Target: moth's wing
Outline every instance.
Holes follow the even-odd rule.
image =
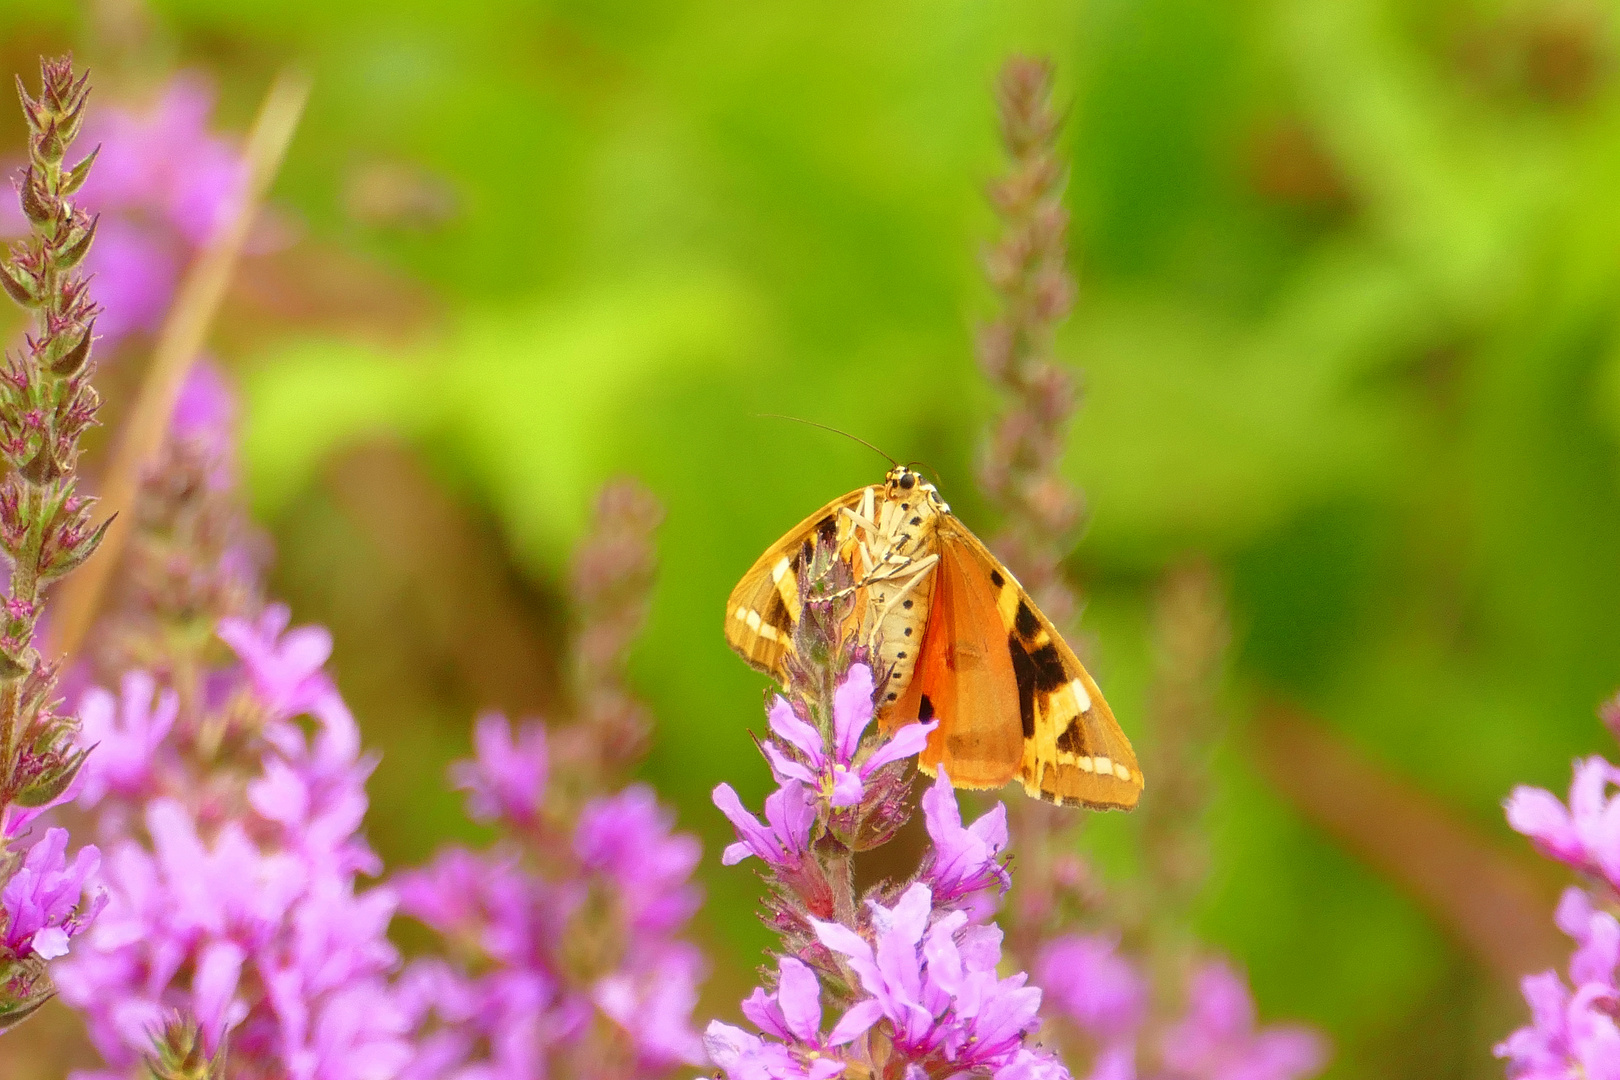
[[[1135,753],[1098,687],[1061,635],[997,558],[957,519],[947,516],[939,523],[940,587],[955,597],[971,595],[973,612],[959,599],[947,607],[952,622],[940,624],[940,634],[974,642],[996,633],[1010,673],[1011,703],[1007,693],[972,693],[981,714],[964,720],[959,712],[949,726],[972,731],[973,745],[983,745],[994,732],[1016,731],[1020,745],[1019,760],[1004,779],[1021,778],[1027,794],[1057,803],[1103,809],[1135,807],[1144,785]],[[997,786],[995,770],[983,770],[984,782],[957,781],[949,756],[943,758],[953,781],[966,786]],[[949,656],[947,644],[932,646],[942,656]],[[949,754],[949,734],[939,753]],[[974,630],[964,625],[969,618],[976,620]],[[928,635],[935,633],[931,615]]]
[[[944,517],[936,548],[939,556],[932,600],[914,673],[905,693],[884,716],[889,728],[919,719],[940,721],[918,762],[931,775],[943,764],[954,787],[998,788],[1019,775],[1024,755],[1024,740],[1019,724],[1018,685],[996,601],[997,593],[986,574],[975,564],[973,552],[951,542]]]
[[[842,508],[858,509],[868,488],[862,488],[833,500],[795,526],[771,546],[742,577],[728,598],[725,625],[726,642],[753,667],[780,681],[784,678],[783,659],[792,646],[793,632],[801,611],[798,583],[799,569],[817,532],[830,529],[837,536],[839,512]]]

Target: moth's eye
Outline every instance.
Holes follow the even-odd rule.
[[[900,488],[909,490],[915,485],[915,478],[912,474],[908,473],[902,476],[899,482]]]

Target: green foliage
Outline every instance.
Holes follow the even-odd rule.
[[[762,682],[726,651],[719,631],[724,595],[757,552],[813,506],[880,473],[882,462],[845,440],[755,414],[778,411],[838,425],[930,467],[969,523],[988,533],[971,486],[971,456],[994,405],[972,366],[971,327],[989,303],[973,258],[992,228],[981,185],[997,168],[990,84],[999,59],[1012,48],[1051,53],[1074,103],[1071,133],[1079,307],[1061,342],[1088,387],[1068,465],[1090,500],[1093,524],[1077,555],[1101,680],[1133,735],[1143,699],[1145,580],[1181,551],[1205,550],[1228,569],[1238,616],[1234,743],[1224,755],[1207,932],[1251,968],[1264,1014],[1320,1021],[1340,1045],[1339,1075],[1431,1076],[1448,1052],[1406,1053],[1403,1037],[1467,1043],[1457,1075],[1488,1074],[1487,1045],[1513,1022],[1439,1018],[1423,1033],[1407,1030],[1413,1012],[1454,991],[1460,955],[1427,914],[1291,813],[1249,765],[1242,703],[1253,690],[1289,692],[1374,758],[1508,843],[1496,804],[1516,781],[1563,785],[1570,756],[1603,744],[1590,709],[1620,681],[1620,507],[1614,478],[1619,424],[1620,94],[1607,66],[1617,47],[1608,9],[1593,3],[1222,3],[1217,0],[937,0],[828,7],[676,0],[658,5],[169,0],[157,7],[188,55],[216,67],[241,112],[273,60],[296,55],[316,73],[317,93],[278,192],[318,238],[355,247],[434,286],[452,308],[448,328],[407,349],[385,350],[332,336],[279,343],[250,356],[248,460],[255,506],[278,529],[336,451],[381,430],[406,437],[491,515],[533,580],[556,584],[596,484],[616,470],[641,474],[667,502],[662,579],[636,673],[662,722],[651,774],[715,851],[725,832],[706,794],[722,778],[755,800],[767,781],[748,741]],[[392,229],[357,224],[343,210],[347,172],[370,159],[411,161],[448,184],[459,210],[442,228]],[[741,966],[758,945],[747,875],[711,873],[714,921]],[[1093,830],[1106,861],[1128,859],[1130,823],[1110,819]],[[1537,53],[1550,31],[1573,34],[1574,52]]]

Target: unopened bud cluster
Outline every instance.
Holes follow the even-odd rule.
[[[9,585],[0,600],[0,905],[0,1031],[33,1014],[55,991],[45,963],[68,952],[68,943],[96,916],[100,900],[79,904],[83,889],[100,856],[88,846],[68,863],[66,831],[52,828],[30,846],[22,843],[26,827],[42,810],[68,795],[89,751],[76,745],[79,721],[57,712],[56,665],[43,659],[33,644],[45,587],[82,563],[98,545],[105,527],[91,528],[90,501],[76,496],[74,474],[81,434],[94,420],[98,399],[88,382],[96,307],[89,299],[81,265],[95,235],[95,223],[69,201],[87,176],[94,153],[68,168],[63,162],[83,120],[89,84],[74,76],[70,59],[42,62],[42,90],[36,99],[18,84],[29,131],[28,160],[17,181],[21,207],[32,231],[0,259],[0,285],[33,315],[33,326],[0,367],[0,456],[8,468],[0,486],[0,551],[9,567]]]
[[[193,1017],[173,1014],[153,1039],[153,1048],[144,1063],[151,1080],[225,1080],[226,1049],[222,1046],[216,1055],[209,1053],[198,1025]]]
[[[1017,57],[1005,66],[998,89],[1003,140],[1010,159],[1008,173],[991,188],[991,200],[1004,222],[1003,236],[983,257],[988,280],[1001,300],[1001,314],[978,333],[978,352],[982,370],[1008,397],[1008,405],[994,426],[979,469],[982,487],[1007,516],[1007,527],[994,546],[1050,617],[1061,626],[1075,613],[1075,599],[1061,577],[1060,564],[1083,510],[1079,493],[1062,477],[1059,466],[1078,395],[1072,373],[1052,358],[1053,334],[1071,308],[1075,286],[1066,264],[1068,216],[1062,197],[1067,175],[1056,146],[1062,118],[1051,103],[1052,73],[1050,63]]]
[[[18,83],[29,131],[28,162],[18,182],[20,203],[33,231],[0,261],[0,280],[11,297],[34,313],[34,326],[21,347],[10,351],[0,372],[0,452],[10,469],[0,485],[0,549],[10,566],[9,593],[0,604],[0,731],[3,735],[0,802],[27,808],[46,805],[63,795],[83,761],[83,751],[74,750],[75,720],[55,714],[55,670],[34,649],[35,629],[42,610],[43,588],[80,565],[97,547],[106,528],[91,526],[91,501],[76,495],[74,472],[82,434],[94,421],[99,399],[89,382],[96,305],[89,299],[86,279],[78,270],[93,240],[96,222],[69,201],[87,177],[94,152],[68,168],[65,158],[83,120],[88,88],[86,78],[75,79],[69,59],[42,63],[42,90],[35,99]]]

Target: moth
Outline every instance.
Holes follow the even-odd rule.
[[[728,642],[750,665],[781,682],[800,614],[799,573],[818,539],[833,542],[854,571],[860,639],[874,650],[874,670],[888,675],[880,694],[878,718],[885,732],[915,721],[939,720],[918,763],[932,776],[941,765],[957,787],[991,789],[1019,779],[1028,795],[1061,804],[1103,809],[1135,807],[1144,783],[1133,749],[1094,681],[1063,638],[1007,568],[953,514],[932,483],[908,467],[895,465],[881,486],[867,486],[834,500],[795,526],[764,553],[736,585],[728,601],[725,631]]]

